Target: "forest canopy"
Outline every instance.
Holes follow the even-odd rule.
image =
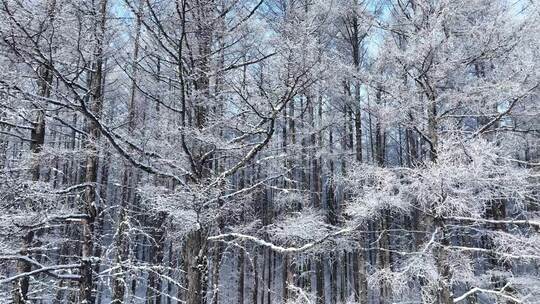
[[[534,0],[0,0],[0,302],[17,304],[44,303],[249,304],[540,303],[540,2]]]

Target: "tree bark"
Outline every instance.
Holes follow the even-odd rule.
[[[315,269],[316,283],[316,303],[319,304],[324,304],[325,302],[325,292],[324,279],[324,275],[323,256],[321,255],[317,255],[312,258],[312,263],[315,266],[311,269]]]
[[[245,275],[245,253],[243,248],[240,248],[239,256],[238,261],[238,265],[239,269],[238,272],[239,277],[238,282],[238,303],[240,304],[244,304],[244,295]]]
[[[94,237],[93,232],[97,209],[95,204],[96,198],[96,187],[98,168],[97,142],[99,141],[100,134],[98,125],[93,121],[89,121],[88,130],[89,142],[87,146],[88,152],[86,163],[86,168],[85,181],[90,184],[85,188],[83,212],[88,216],[82,222],[82,239],[81,270],[80,297],[80,302],[86,304],[93,304],[95,301],[93,273],[93,266],[92,268]],[[105,27],[107,16],[107,0],[100,0],[98,11],[96,15],[100,16],[99,24],[96,35],[96,44],[95,61],[93,66],[94,70],[91,79],[91,101],[90,110],[97,118],[101,117],[103,102],[103,90],[102,86],[103,78],[103,54]]]
[[[184,269],[187,281],[187,287],[186,304],[201,304],[205,303],[208,271],[207,250],[207,232],[201,228],[196,230],[189,233],[191,234],[187,238],[184,247],[184,257],[185,269]]]
[[[31,132],[31,140],[30,148],[32,155],[32,163],[30,171],[32,181],[37,182],[40,178],[40,165],[38,153],[42,151],[45,139],[45,113],[43,109],[38,107],[35,120]],[[38,95],[46,98],[50,97],[51,87],[53,79],[53,74],[49,64],[42,64],[38,70],[38,86],[39,88]],[[27,295],[30,283],[28,275],[14,281],[13,304],[22,304],[27,303]],[[30,230],[25,232],[22,240],[21,255],[25,256],[28,255],[27,249],[32,246],[34,236],[34,232]],[[23,273],[31,271],[32,265],[27,261],[20,259],[17,263],[17,273]],[[49,18],[53,18],[52,11],[49,11]],[[53,5],[49,10],[55,9]]]

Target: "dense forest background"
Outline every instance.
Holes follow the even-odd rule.
[[[540,303],[540,3],[536,0],[1,0],[0,5],[0,303],[145,303],[149,304],[392,303]]]

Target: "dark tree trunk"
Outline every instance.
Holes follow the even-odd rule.
[[[322,255],[320,256],[315,256],[314,259],[315,263],[316,281],[316,288],[317,304],[324,304],[325,302],[325,294],[324,277],[324,273],[323,256]]]
[[[239,277],[238,282],[238,303],[240,304],[244,304],[244,295],[245,275],[245,260],[244,262],[245,257],[245,253],[243,248],[241,248],[239,253],[238,264],[239,269],[238,272]]]
[[[85,190],[83,211],[88,217],[82,221],[82,240],[80,298],[80,302],[86,304],[93,304],[95,301],[93,272],[93,268],[92,264],[93,260],[94,238],[93,232],[97,209],[96,208],[96,187],[98,168],[97,146],[100,133],[98,124],[93,121],[89,121],[88,130],[89,143],[87,147],[89,151],[86,162],[86,168],[85,181],[90,184]],[[91,99],[90,112],[99,119],[101,117],[103,102],[103,52],[105,25],[107,14],[107,0],[101,0],[99,4],[97,15],[100,16],[98,32],[96,34],[97,38],[96,47],[96,56],[91,79]]]

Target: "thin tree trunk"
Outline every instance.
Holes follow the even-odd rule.
[[[331,303],[335,304],[338,303],[339,298],[338,285],[338,268],[339,256],[339,252],[336,252],[332,255],[334,255],[331,260],[331,285],[332,299]]]
[[[124,167],[124,174],[122,183],[123,187],[118,219],[117,229],[115,243],[116,252],[115,259],[116,269],[113,273],[113,294],[112,303],[123,303],[127,287],[126,268],[124,264],[128,258],[130,247],[128,240],[128,230],[130,218],[128,214],[132,204],[134,193],[134,188],[137,184],[137,173],[127,162]],[[137,104],[138,98],[137,93],[138,71],[139,69],[138,64],[140,44],[141,20],[142,1],[141,0],[138,14],[136,14],[134,49],[132,61],[132,82],[130,92],[130,99],[128,109],[128,130],[131,135],[134,131],[137,124],[136,112],[140,110]],[[153,272],[150,275],[152,278]]]
[[[254,280],[253,287],[253,294],[252,301],[253,299],[253,304],[258,304],[258,295],[259,285],[259,281],[258,262],[259,252],[256,247],[254,251],[253,270],[253,276]]]
[[[38,154],[42,151],[45,139],[45,111],[38,107],[36,116],[31,133],[31,140],[30,148],[32,155],[32,163],[30,171],[32,181],[39,181],[41,168]],[[39,69],[38,82],[39,90],[38,95],[46,98],[50,98],[50,88],[52,84],[53,76],[50,66],[44,64]],[[27,303],[27,295],[30,283],[28,275],[14,281],[13,304],[20,304]],[[20,252],[23,257],[28,255],[27,249],[31,247],[34,237],[34,232],[31,230],[26,232],[23,238]],[[25,273],[31,271],[32,265],[25,260],[19,259],[16,267],[18,273]],[[49,13],[50,18],[53,18],[51,10]],[[54,6],[48,9],[54,9]]]
[[[91,185],[86,187],[84,197],[84,211],[88,217],[82,221],[83,226],[82,241],[82,261],[81,272],[80,295],[80,302],[86,304],[93,304],[95,300],[92,262],[94,242],[93,228],[96,217],[96,187],[98,166],[97,143],[99,139],[99,129],[95,121],[89,121],[88,136],[89,134],[88,154],[86,164],[86,168],[85,181]],[[100,0],[99,7],[100,24],[96,34],[97,40],[94,69],[91,81],[91,101],[90,110],[97,118],[101,117],[103,102],[103,90],[102,86],[103,76],[103,55],[104,37],[107,8],[107,0]]]
[[[315,266],[316,278],[316,288],[317,304],[324,304],[325,302],[325,296],[324,275],[323,255],[319,255],[314,257]]]
[[[272,294],[272,274],[273,276],[272,269],[272,255],[273,251],[269,248],[267,250],[267,265],[266,263],[267,269],[267,282],[266,290],[267,304],[270,304],[272,300],[271,296]]]
[[[240,251],[238,261],[238,265],[239,269],[238,271],[239,275],[238,284],[238,303],[240,304],[244,304],[244,295],[245,275],[245,253],[243,248],[240,248]]]
[[[451,279],[450,267],[448,263],[448,253],[445,247],[449,245],[449,240],[447,234],[447,229],[442,218],[437,218],[433,219],[429,214],[426,221],[429,228],[433,227],[439,230],[440,238],[440,245],[434,248],[434,253],[435,261],[439,275],[438,288],[437,293],[438,303],[445,304],[449,304],[453,303]],[[428,123],[428,128],[427,132],[429,137],[429,152],[430,158],[433,163],[437,163],[437,156],[438,134],[437,111],[436,97],[434,92],[430,90],[425,92],[428,99],[428,109],[427,113]],[[427,89],[432,87],[430,85],[426,85]]]

